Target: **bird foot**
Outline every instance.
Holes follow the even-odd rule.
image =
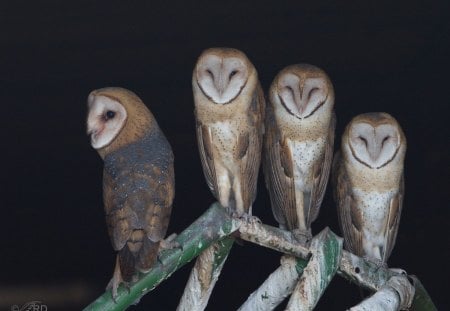
[[[386,263],[381,259],[365,256],[363,256],[364,259],[374,264],[379,268],[383,268],[387,269],[388,268],[387,263]]]
[[[121,274],[119,262],[118,259],[118,255],[116,259],[116,264],[112,279],[109,282],[106,288],[106,290],[111,290],[112,298],[115,303],[117,303],[116,299],[118,295],[118,287],[122,282],[127,289],[129,294],[130,292],[130,287],[128,283],[124,281]]]
[[[251,225],[256,224],[260,224],[262,223],[260,219],[258,217],[245,213],[239,217],[239,219]]]
[[[284,254],[280,259],[280,265],[283,266],[291,266],[296,265],[297,258],[291,255]]]
[[[111,292],[112,298],[115,303],[117,303],[116,299],[118,294],[117,291],[119,284],[123,282],[123,280],[118,279],[113,276],[113,277],[109,282],[106,288],[106,290],[111,290]]]
[[[389,268],[389,270],[395,273],[406,276],[408,275],[407,273],[404,269],[398,268]]]
[[[304,246],[309,246],[310,243],[312,238],[311,230],[296,229],[295,228],[292,232],[297,242]]]
[[[181,245],[176,241],[174,241],[177,236],[177,234],[175,233],[173,233],[170,235],[165,239],[160,241],[160,244],[159,249],[162,250],[167,250],[177,248],[181,248],[181,250],[183,249]]]
[[[173,240],[177,237],[177,233],[173,233],[170,235],[165,239],[160,241],[160,243],[157,257],[157,261],[161,264],[163,265],[163,263],[160,256],[161,252],[161,251],[175,249],[180,249],[182,252],[183,248],[182,245],[178,242]]]
[[[233,208],[229,206],[228,207],[224,207],[227,213],[228,214],[233,218],[240,218],[241,215]]]

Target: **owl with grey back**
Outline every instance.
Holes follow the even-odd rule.
[[[90,137],[92,146],[99,154],[104,161],[103,184],[103,195],[108,231],[114,250],[118,251],[113,277],[108,286],[112,291],[113,298],[117,297],[117,289],[120,283],[128,284],[134,280],[138,272],[148,272],[156,262],[159,249],[163,244],[169,222],[174,194],[174,158],[169,144],[152,114],[138,96],[124,88],[103,88],[91,92],[88,98],[87,132]]]

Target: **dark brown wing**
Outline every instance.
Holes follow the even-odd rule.
[[[109,232],[114,249],[119,251],[119,261],[122,274],[125,280],[129,281],[135,269],[148,270],[155,262],[160,241],[165,237],[171,212],[174,193],[174,181],[173,158],[170,146],[161,132],[143,138],[140,142],[129,145],[105,157],[104,182],[104,198],[106,217]]]
[[[334,191],[334,196],[337,206],[339,223],[344,237],[345,248],[350,251],[358,255],[363,255],[362,244],[362,216],[356,205],[356,202],[353,197],[350,181],[347,175],[340,152],[337,152],[335,156],[333,163],[332,179]]]
[[[293,172],[293,164],[291,151],[282,139],[276,123],[272,106],[269,104],[267,108],[266,123],[266,128],[264,146],[264,152],[263,167],[266,185],[270,195],[271,205],[274,216],[277,221],[281,226],[290,230],[297,228],[298,224],[296,209],[295,190]]]
[[[258,175],[261,159],[261,151],[263,142],[264,126],[265,104],[264,95],[259,84],[258,84],[254,93],[251,103],[247,112],[249,125],[250,123],[249,131],[240,135],[238,139],[235,157],[240,163],[240,167],[241,193],[244,206],[245,209],[249,208],[255,200],[257,191],[257,183]]]
[[[306,221],[309,229],[313,221],[317,219],[323,199],[328,181],[331,167],[334,147],[335,130],[336,120],[334,112],[331,117],[327,139],[323,157],[321,162],[319,160],[314,168],[313,174],[314,178],[313,185],[311,193],[311,198]]]
[[[117,183],[116,178],[114,178],[113,172],[110,172],[105,168],[103,175],[103,198],[108,231],[114,250],[119,251],[123,248],[130,237],[134,227],[138,227],[138,215],[132,210],[128,204],[125,204],[125,198],[116,192],[121,190],[121,188],[117,188]]]
[[[383,261],[386,262],[390,255],[395,245],[400,221],[403,201],[404,191],[404,176],[402,175],[400,183],[399,192],[391,199],[389,212],[387,232],[386,233],[386,251],[383,255]]]
[[[215,197],[218,198],[217,188],[216,177],[213,154],[212,153],[212,139],[210,130],[207,126],[203,125],[197,120],[196,123],[196,129],[198,145],[202,167],[207,184],[210,189]]]

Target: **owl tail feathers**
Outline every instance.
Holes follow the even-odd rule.
[[[136,267],[136,256],[132,252],[127,246],[124,246],[120,251],[118,255],[118,264],[120,269],[120,273],[123,281],[126,282],[131,282],[136,272],[135,265]]]
[[[141,272],[148,272],[153,266],[156,263],[159,249],[160,245],[160,241],[156,242],[154,242],[147,238],[144,238],[142,247],[136,259],[136,269],[137,269]]]
[[[139,242],[130,246],[128,242],[119,252],[116,259],[116,264],[114,274],[107,287],[107,290],[111,289],[113,299],[117,298],[117,290],[120,284],[124,283],[127,288],[132,283],[136,281],[137,271],[146,272],[151,268],[156,261],[160,242],[153,242],[146,238],[142,242],[142,247],[139,248]]]

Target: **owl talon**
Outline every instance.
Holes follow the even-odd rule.
[[[404,269],[398,268],[389,268],[389,270],[395,273],[406,276],[408,275],[407,273]]]
[[[178,242],[173,240],[177,237],[177,233],[173,233],[165,239],[160,241],[159,249],[157,257],[157,261],[162,265],[163,265],[160,255],[162,251],[174,249],[179,249],[183,250],[183,248],[181,244]]]
[[[246,213],[239,217],[239,219],[240,219],[251,225],[256,224],[260,224],[262,223],[260,219],[257,217]]]
[[[364,259],[376,265],[378,269],[381,268],[387,269],[388,267],[386,263],[383,260],[369,257],[367,256],[363,256]]]
[[[159,255],[157,257],[157,262],[162,265],[163,265],[163,261],[161,259]]]
[[[159,250],[168,250],[176,248],[181,248],[181,250],[183,249],[180,243],[173,240],[177,237],[177,233],[173,233],[165,239],[160,241],[160,245]]]
[[[118,289],[120,283],[124,283],[122,278],[117,279],[115,275],[114,275],[112,279],[109,282],[106,288],[106,290],[111,290],[112,300],[115,302],[113,303],[117,303]],[[129,287],[128,288],[129,290]],[[129,294],[129,291],[128,292]]]
[[[310,229],[306,231],[301,229],[293,229],[292,232],[296,241],[300,243],[300,244],[304,246],[308,246],[312,238],[311,230]]]
[[[233,218],[240,218],[240,216],[233,208],[229,207],[225,207],[225,209],[227,213],[228,214]]]
[[[118,288],[121,283],[123,283],[126,285],[122,277],[119,262],[119,258],[117,255],[116,260],[116,264],[112,279],[109,282],[106,288],[106,290],[111,290],[112,298],[115,303],[117,303],[116,299],[118,295]]]

